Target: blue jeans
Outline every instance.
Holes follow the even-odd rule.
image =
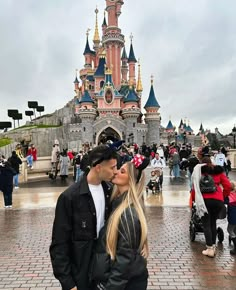
[[[76,178],[75,182],[77,183],[79,179],[83,174],[83,171],[79,168],[81,167],[77,167],[76,172]]]
[[[19,177],[19,174],[17,174],[13,176],[13,183],[15,187],[18,187],[19,183],[18,181]]]
[[[173,171],[174,177],[180,177],[180,171],[179,164],[175,164],[177,165],[173,165]]]
[[[33,156],[32,155],[28,155],[26,158],[28,164],[31,168],[33,165]]]

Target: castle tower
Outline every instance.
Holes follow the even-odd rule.
[[[132,33],[130,37],[131,41],[129,56],[128,60],[129,68],[129,82],[133,83],[132,84],[136,86],[135,71],[135,65],[137,61],[134,54],[133,46],[132,41],[133,38]]]
[[[148,127],[146,140],[148,145],[153,145],[151,144],[156,143],[159,147],[160,143],[160,123],[161,117],[160,119],[160,114],[158,111],[160,107],[156,99],[153,87],[153,77],[151,77],[151,86],[149,96],[147,101],[144,107],[146,111],[145,116],[145,121]]]
[[[121,59],[122,63],[121,70],[122,80],[122,84],[127,84],[127,80],[128,68],[128,63],[127,65],[128,59],[126,51],[125,46],[124,46]]]
[[[105,31],[107,27],[106,17],[105,14],[106,13],[104,10],[104,18],[102,26],[102,35],[106,34],[105,33]]]
[[[85,58],[85,63],[84,67],[87,68],[92,68],[92,61],[95,53],[90,48],[89,42],[88,39],[90,29],[88,29],[86,33],[87,37],[84,53],[83,54]]]
[[[96,110],[94,107],[94,101],[91,97],[88,91],[88,86],[86,81],[85,85],[85,89],[80,101],[79,102],[80,108],[79,106],[78,113],[79,118],[80,116],[81,122],[81,132],[82,140],[87,140],[90,144],[90,142],[93,143],[93,138],[94,134],[93,129],[93,124],[96,117]]]
[[[121,61],[120,63],[121,55],[121,50],[124,45],[124,35],[121,34],[121,30],[118,26],[118,18],[121,13],[121,7],[123,4],[123,0],[106,0],[106,10],[108,14],[108,25],[105,30],[102,39],[103,44],[106,49],[107,61],[107,65],[112,71],[113,80],[115,87],[120,86],[121,80]]]
[[[137,127],[138,119],[141,113],[141,111],[139,107],[138,106],[139,99],[134,90],[133,86],[130,83],[129,90],[127,96],[125,96],[123,101],[124,105],[124,107],[122,111],[122,117],[124,118],[126,126],[126,140],[128,143],[132,143],[137,142],[138,138],[137,133]]]

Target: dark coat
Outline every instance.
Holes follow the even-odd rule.
[[[147,262],[140,254],[139,247],[141,236],[141,228],[138,216],[135,208],[132,206],[124,211],[121,217],[121,221],[119,227],[116,256],[114,261],[112,261],[106,251],[106,226],[100,231],[100,235],[96,247],[96,252],[94,256],[93,271],[93,278],[99,283],[101,283],[106,290],[123,290],[131,279],[142,276],[144,277],[144,279],[148,277]],[[113,202],[113,211],[122,202],[123,196],[121,196]]]
[[[13,190],[13,177],[16,173],[14,169],[8,164],[3,165],[5,166],[0,166],[0,191],[1,191],[6,194],[11,194]]]
[[[52,234],[52,242],[50,248],[50,253],[53,270],[55,276],[61,283],[63,290],[68,290],[76,286],[80,290],[89,290],[89,279],[88,275],[94,244],[97,238],[96,225],[96,211],[93,199],[87,183],[87,177],[85,174],[78,183],[76,183],[70,187],[59,196],[57,203],[55,217]],[[105,220],[107,219],[110,211],[108,207],[109,203],[112,186],[106,182],[102,182],[105,196]]]
[[[11,166],[16,172],[18,175],[19,173],[19,167],[21,163],[22,165],[22,162],[20,158],[18,157],[16,153],[11,154],[13,155],[7,160],[10,162]]]

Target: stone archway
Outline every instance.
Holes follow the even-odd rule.
[[[121,136],[120,135],[115,129],[111,127],[108,127],[104,129],[98,134],[97,139],[97,144],[105,143],[110,140],[110,141],[115,142],[121,140]]]

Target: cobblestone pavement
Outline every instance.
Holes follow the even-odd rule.
[[[222,245],[218,245],[217,255],[214,259],[205,257],[200,253],[204,247],[204,240],[202,235],[198,235],[195,242],[190,242],[188,229],[189,223],[190,211],[188,207],[180,207],[176,208],[168,207],[148,207],[147,211],[149,230],[150,255],[148,265],[150,276],[148,289],[236,289],[236,271],[235,258],[230,256],[228,243],[226,237]],[[55,290],[60,289],[58,282],[54,279],[51,268],[48,251],[50,242],[51,230],[54,213],[54,208],[42,209],[0,211],[0,230],[1,234],[0,245],[0,289],[17,290],[19,289],[24,290]],[[221,227],[225,230],[226,225],[226,221],[221,221]]]
[[[150,256],[148,261],[149,275],[150,273],[148,290],[170,289],[236,289],[236,265],[235,258],[229,254],[228,236],[226,230],[227,220],[219,221],[219,225],[224,229],[225,238],[222,244],[218,244],[217,253],[215,258],[204,257],[201,252],[205,247],[203,234],[197,235],[194,243],[189,240],[189,221],[191,212],[187,205],[188,193],[187,181],[183,179],[179,181],[174,181],[165,176],[162,196],[149,196],[158,202],[149,202],[147,208],[147,214],[149,229],[149,236]],[[48,250],[50,242],[52,224],[54,216],[54,202],[45,207],[47,191],[40,183],[32,185],[24,186],[15,194],[20,202],[13,210],[0,209],[0,289],[15,290],[57,290],[61,289],[57,280],[53,277]],[[24,200],[29,198],[25,192],[27,188],[31,189],[31,202]],[[50,185],[50,192],[56,191],[57,195],[62,188],[57,189]],[[171,206],[170,199],[176,199],[178,206]],[[26,201],[29,208],[24,207]],[[38,203],[42,198],[45,202]],[[170,194],[169,199],[164,198]],[[37,204],[33,208],[32,204]]]

